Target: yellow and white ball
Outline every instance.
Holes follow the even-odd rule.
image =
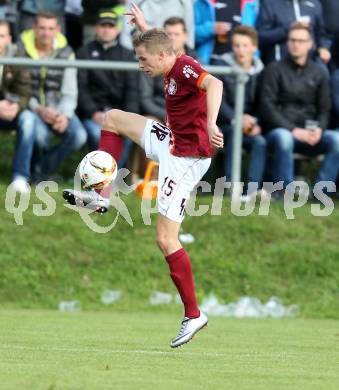
[[[118,169],[117,164],[115,160],[109,153],[102,151],[92,151],[85,156],[80,163],[79,168],[79,174],[85,188],[92,189],[101,189],[107,186],[116,178]]]

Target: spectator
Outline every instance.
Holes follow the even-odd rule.
[[[195,41],[196,43],[195,48],[197,52],[199,60],[204,64],[209,64],[215,47],[217,37],[224,37],[221,39],[226,39],[231,27],[229,23],[222,21],[216,21],[216,11],[214,3],[212,0],[195,0],[194,3],[195,35]]]
[[[241,24],[246,25],[253,27],[255,27],[256,23],[257,16],[259,11],[260,0],[242,0],[241,3]]]
[[[332,104],[333,102],[332,109],[332,113],[331,122],[332,128],[339,128],[339,31],[338,29],[332,48],[333,59],[332,64],[331,84]]]
[[[217,34],[227,34],[229,30],[229,26],[225,23],[216,23],[216,18],[215,9],[214,5],[211,0],[195,0],[194,3],[195,36],[195,48],[197,52],[200,62],[204,64],[209,64],[214,48],[215,42],[215,38]]]
[[[125,2],[121,0],[82,0],[82,6],[84,10],[82,19],[83,21],[83,44],[87,44],[95,39],[95,27],[97,20],[97,16],[100,10],[105,9],[110,9],[110,11],[114,11],[114,8],[120,4]]]
[[[66,0],[65,11],[65,26],[66,36],[68,43],[75,51],[79,49],[82,45],[83,39],[83,28],[82,21],[83,7],[81,6],[82,0]]]
[[[194,30],[193,9],[192,0],[165,0],[167,1],[159,0],[127,0],[127,9],[131,9],[131,2],[135,3],[141,10],[145,17],[147,24],[150,28],[162,27],[166,19],[176,16],[176,17],[180,17],[184,20],[187,27],[188,35],[188,39],[187,43],[189,47],[194,48]],[[120,39],[121,44],[127,48],[132,50],[132,44],[131,37],[135,30],[132,29],[131,24],[125,23],[124,22]]]
[[[41,0],[37,1],[33,0],[21,0],[20,5],[20,31],[27,30],[32,28],[38,14],[43,11],[48,11],[55,14],[61,26],[61,29],[64,33],[65,29],[65,22],[64,18],[65,12],[65,0]]]
[[[338,129],[339,127],[339,67],[337,62],[335,62],[335,68],[332,73],[331,76],[331,83],[332,105],[332,109],[331,124],[332,128],[334,128]],[[337,52],[335,57],[337,61],[339,54],[338,52]]]
[[[274,60],[279,60],[284,58],[287,53],[287,47],[286,45],[289,27],[292,23],[297,21],[309,26],[312,36],[312,40],[314,44],[314,49],[316,49],[320,59],[327,64],[330,60],[331,56],[330,51],[330,42],[326,37],[324,26],[322,7],[319,0],[262,0],[257,22],[257,27],[259,34],[260,49],[263,61],[266,64]],[[313,50],[313,56],[317,53]]]
[[[115,108],[137,113],[139,107],[137,89],[138,80],[136,72],[129,72],[110,70],[105,71],[93,69],[89,70],[85,69],[79,71],[79,90],[78,111],[88,133],[88,142],[90,150],[94,150],[98,148],[99,139],[105,113],[105,111]],[[117,26],[119,19],[115,13],[109,10],[103,10],[99,13],[95,27],[96,35],[96,39],[84,46],[78,51],[77,56],[80,59],[89,59],[103,61],[125,61],[130,62],[135,61],[134,53],[121,46],[118,40],[119,30]]]
[[[245,95],[245,103],[243,119],[243,147],[250,151],[250,159],[248,173],[248,182],[252,182],[257,184],[257,188],[250,188],[246,195],[250,196],[262,186],[263,176],[265,167],[266,153],[266,141],[262,134],[261,126],[258,121],[260,77],[263,69],[263,65],[260,59],[255,56],[258,46],[258,36],[256,30],[248,26],[239,26],[235,28],[232,37],[232,53],[228,53],[221,56],[213,64],[224,66],[230,66],[244,70],[249,76],[246,86]],[[224,134],[224,148],[225,152],[224,167],[227,182],[231,180],[232,160],[232,143],[234,130],[233,126],[235,102],[235,89],[236,85],[234,77],[230,75],[224,75],[219,78],[223,81],[224,86],[223,93],[224,93],[219,114],[218,123]]]
[[[188,44],[188,39],[189,39],[186,25],[184,19],[179,17],[171,17],[166,19],[164,23],[163,27],[165,31],[169,37],[172,43],[173,48],[177,55],[184,53],[194,58],[197,57],[196,53]]]
[[[18,34],[18,26],[17,22],[18,16],[18,0],[0,0],[0,20],[5,20],[9,22],[10,26],[11,33],[11,37],[13,37],[14,41],[16,41]]]
[[[338,32],[339,8],[339,1],[337,0],[320,0],[320,1],[322,5],[324,21],[324,25],[325,31],[327,37],[331,43],[332,44]]]
[[[232,51],[231,38],[232,32],[238,25],[243,24],[249,25],[253,27],[255,26],[255,22],[259,6],[258,0],[243,0],[239,2],[239,0],[220,0],[215,2],[216,22],[221,28],[226,28],[225,32],[222,33],[218,32],[215,37],[215,43],[212,57],[217,58],[219,55]]]
[[[332,70],[337,69],[339,68],[339,26],[334,36],[334,39],[332,43],[331,52],[332,56],[331,60],[332,64]]]
[[[72,152],[80,148],[86,141],[86,133],[80,121],[74,113],[77,101],[77,74],[76,69],[70,68],[30,68],[33,91],[33,95],[30,99],[29,104],[30,109],[36,113],[36,136],[38,149],[44,154],[38,159],[37,172],[38,178],[43,178],[56,171],[63,160]],[[35,59],[74,59],[74,54],[72,50],[67,44],[65,37],[60,32],[60,26],[55,14],[48,12],[40,12],[37,16],[32,30],[28,30],[22,33],[20,47],[26,56]],[[59,144],[47,151],[49,140],[52,133],[61,139]]]
[[[221,28],[226,28],[224,32],[218,32],[215,37],[215,41],[213,53],[213,57],[216,58],[220,55],[232,51],[232,46],[231,41],[232,31],[241,24],[246,24],[254,28],[259,6],[258,0],[243,0],[239,2],[239,0],[220,0],[215,3],[216,23],[215,30]]]
[[[293,152],[314,156],[320,154],[326,154],[320,169],[316,181],[336,181],[339,163],[339,133],[326,129],[330,110],[330,94],[328,80],[318,64],[310,59],[308,54],[312,47],[312,36],[310,28],[301,23],[296,23],[289,29],[287,46],[288,54],[286,59],[270,64],[265,72],[262,87],[262,102],[261,106],[262,118],[268,131],[267,137],[268,145],[273,154],[273,181],[283,181],[284,187],[294,180]],[[281,193],[276,193],[281,197]]]
[[[215,36],[215,41],[214,48],[212,56],[215,58],[218,56],[223,54],[232,50],[231,45],[231,41],[230,37],[233,29],[241,23],[241,9],[239,0],[220,0],[216,2],[215,13],[216,11],[216,24],[222,26],[227,26],[226,31],[222,33],[218,32]]]
[[[30,93],[30,79],[28,70],[22,67],[4,66],[0,66],[1,79],[0,80],[0,129],[17,129],[16,149],[13,164],[13,180],[12,185],[15,190],[26,194],[29,190],[28,184],[31,174],[30,170],[31,160],[35,137],[34,132],[34,114],[26,109]],[[12,57],[16,55],[16,48],[11,43],[10,27],[8,22],[2,20],[0,23],[0,57]]]

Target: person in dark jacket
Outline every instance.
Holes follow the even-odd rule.
[[[18,21],[18,6],[19,0],[0,0],[0,20],[6,20],[10,25],[10,29],[12,38],[14,42],[16,42],[18,35],[19,30]]]
[[[13,161],[13,178],[12,185],[14,190],[23,193],[29,192],[28,182],[31,176],[31,160],[35,138],[34,114],[27,109],[28,101],[31,94],[29,70],[23,67],[17,67],[6,65],[0,65],[0,129],[8,130],[9,129],[17,129],[17,134],[15,154]],[[0,57],[12,57],[17,55],[17,50],[15,46],[11,44],[10,26],[8,21],[0,21]]]
[[[324,21],[324,27],[326,35],[330,42],[333,43],[334,40],[338,33],[339,7],[339,1],[337,0],[320,0],[320,1],[322,5]]]
[[[324,10],[325,26],[328,37],[331,39],[332,43],[331,50],[332,58],[330,66],[331,72],[331,82],[332,104],[332,110],[331,125],[335,128],[339,128],[339,27],[338,23],[339,17],[339,1],[335,0],[321,0]]]
[[[215,7],[216,17],[216,23],[225,23],[229,30],[225,33],[221,34],[220,33],[216,34],[215,39],[214,52],[213,50],[212,58],[215,58],[220,55],[231,52],[232,48],[231,38],[232,32],[241,22],[241,4],[239,0],[218,0]]]
[[[95,26],[97,22],[97,17],[101,9],[106,9],[120,14],[118,11],[120,7],[124,4],[124,0],[82,0],[83,14],[82,13],[83,35],[83,44],[85,45],[91,42],[95,39]]]
[[[261,54],[264,63],[267,64],[273,61],[283,59],[287,53],[287,46],[286,46],[289,27],[295,22],[302,22],[309,27],[312,35],[314,56],[316,51],[322,61],[327,64],[330,60],[331,56],[330,51],[331,42],[326,35],[325,31],[322,6],[318,0],[263,0],[261,4],[257,21],[257,29],[259,33],[259,38]]]
[[[98,148],[100,133],[104,119],[105,111],[115,108],[126,110],[132,112],[137,113],[139,109],[138,96],[138,80],[136,72],[128,72],[112,70],[107,70],[85,69],[79,71],[79,88],[78,111],[79,115],[83,121],[88,134],[88,143],[90,150],[94,150]],[[117,26],[119,20],[117,15],[110,10],[103,10],[99,13],[96,28],[96,39],[79,49],[77,54],[77,58],[82,59],[89,59],[103,61],[124,61],[131,62],[136,60],[132,52],[120,45],[118,41],[119,30]]]
[[[258,120],[259,108],[259,91],[260,77],[264,67],[260,59],[255,56],[258,45],[258,36],[256,30],[248,26],[239,26],[234,29],[232,40],[232,53],[226,53],[213,62],[214,65],[229,66],[242,69],[247,72],[249,78],[246,85],[245,96],[245,103],[243,119],[243,146],[250,151],[250,158],[248,174],[248,182],[257,183],[252,185],[247,192],[247,197],[261,188],[265,166],[266,156],[266,141],[262,134],[261,126]],[[230,75],[224,75],[219,78],[223,81],[224,88],[223,91],[223,97],[219,113],[218,124],[224,132],[224,148],[225,152],[224,165],[225,176],[227,181],[231,181],[232,159],[232,143],[234,128],[233,128],[235,100],[236,79]]]
[[[320,168],[316,181],[330,181],[335,182],[338,174],[339,162],[339,133],[331,130],[327,130],[330,108],[330,97],[329,84],[326,76],[319,65],[310,59],[308,54],[312,46],[312,37],[310,29],[302,23],[296,23],[290,28],[288,38],[288,57],[282,61],[270,64],[265,71],[262,87],[261,116],[267,132],[268,145],[273,154],[273,181],[283,181],[284,187],[294,180],[293,152],[310,155],[324,154],[325,158]]]
[[[334,128],[339,128],[339,28],[336,33],[332,47],[332,64],[331,62],[332,67],[331,80],[330,78],[331,84],[332,106],[331,126]]]

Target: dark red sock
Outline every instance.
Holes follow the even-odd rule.
[[[121,158],[123,147],[123,141],[122,137],[115,133],[103,129],[101,131],[101,135],[99,143],[99,150],[109,153],[118,163]],[[95,191],[105,198],[109,198],[112,191],[111,185],[101,190],[97,190]]]
[[[104,151],[112,155],[112,157],[116,160],[117,164],[121,158],[123,147],[123,140],[121,136],[115,133],[103,129],[102,131],[101,129],[101,135],[99,143],[99,150]]]
[[[177,251],[165,257],[170,269],[170,275],[180,295],[185,308],[185,316],[189,318],[195,318],[199,316],[200,312],[197,303],[195,292],[194,282],[193,277],[191,263],[188,255],[184,248],[182,248]]]

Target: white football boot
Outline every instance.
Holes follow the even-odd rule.
[[[63,197],[69,204],[87,208],[94,210],[99,213],[103,213],[107,212],[110,206],[110,199],[103,197],[94,190],[83,191],[79,191],[72,189],[65,189],[63,192]]]
[[[171,347],[174,348],[178,347],[190,341],[196,333],[205,327],[208,323],[208,319],[206,315],[200,311],[200,316],[196,318],[192,319],[185,317],[182,322],[181,328],[177,337],[172,340],[170,344]]]

